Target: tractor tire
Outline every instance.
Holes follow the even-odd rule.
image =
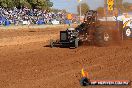
[[[79,42],[78,44],[79,40],[76,38],[74,42],[68,47],[71,49],[72,49],[78,48],[79,44],[78,46]]]
[[[102,47],[104,46],[108,46],[110,42],[110,41],[112,38],[110,35],[109,31],[105,29],[105,30],[102,28],[98,28],[95,33],[95,45]]]
[[[126,39],[130,39],[132,36],[132,29],[131,28],[127,26],[127,27],[124,28],[123,33],[123,38]]]
[[[50,47],[53,48],[54,46],[54,41],[52,40],[50,40]]]
[[[75,42],[75,48],[78,48],[78,43],[79,41],[76,37]]]

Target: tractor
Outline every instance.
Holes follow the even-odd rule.
[[[123,26],[123,22],[119,22],[119,26],[120,25],[117,29],[116,25],[116,21],[108,21],[110,22],[103,21],[99,21],[97,17],[98,17],[97,11],[91,10],[89,10],[85,15],[85,17],[83,23],[82,23],[75,28],[69,28],[64,31],[60,31],[60,40],[53,41],[52,39],[50,42],[50,46],[53,47],[57,46],[62,47],[71,47],[69,48],[73,47],[76,48],[81,45],[83,44],[94,45],[101,46],[105,46],[109,45],[109,44],[114,38],[113,39],[113,33],[114,31],[118,31],[117,34],[118,33],[122,30]],[[114,36],[115,37],[116,34]],[[117,30],[118,29],[120,30]]]

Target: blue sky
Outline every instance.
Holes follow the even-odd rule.
[[[76,8],[79,3],[78,4],[77,0],[51,0],[54,4],[53,8],[62,9],[64,9],[68,11],[68,12],[77,13],[77,8]],[[94,10],[99,7],[104,5],[104,0],[83,0],[81,1],[85,2],[89,5],[90,9],[94,9]],[[124,0],[124,2],[132,2],[132,0]]]

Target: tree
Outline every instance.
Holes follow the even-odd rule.
[[[104,14],[104,7],[98,7],[97,10],[98,14],[101,16],[105,15]]]
[[[123,11],[123,0],[115,0],[115,6],[118,10]]]
[[[14,2],[11,0],[0,0],[0,6],[4,7],[5,8],[10,8],[14,6]]]
[[[16,7],[21,8],[19,7],[25,6],[33,8],[47,9],[48,9],[53,6],[53,3],[49,0],[0,0],[0,6],[8,8]]]
[[[121,9],[123,5],[123,0],[115,0],[115,4],[116,8]]]
[[[84,15],[89,9],[89,8],[88,4],[84,3],[81,3],[81,14]],[[78,5],[77,8],[78,14],[80,14],[80,5]]]
[[[123,3],[124,11],[128,11],[126,12],[131,11],[130,5],[131,7],[132,5],[132,3],[125,2]]]
[[[69,13],[65,11],[67,10],[63,9],[61,10],[52,8],[51,11],[55,13],[61,12],[64,13]]]
[[[48,8],[53,6],[53,4],[54,3],[50,2],[50,0],[26,0],[31,4],[32,8],[47,9],[48,9]]]
[[[122,12],[127,11],[125,12],[130,11],[132,10],[128,7],[132,6],[132,3],[124,2],[123,4],[123,0],[115,0],[115,6],[118,10]]]

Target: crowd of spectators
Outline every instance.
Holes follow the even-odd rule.
[[[17,9],[15,6],[13,9],[7,9],[0,7],[0,23],[2,24],[3,22],[8,21],[8,23],[16,25],[21,24],[51,24],[53,20],[58,20],[60,23],[61,24],[65,23],[66,17],[66,15],[65,14],[61,12],[56,12],[58,13],[51,12],[47,10],[31,9],[26,8],[26,7],[21,9]]]

